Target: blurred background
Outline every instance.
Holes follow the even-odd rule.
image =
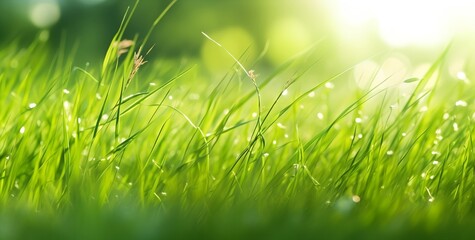
[[[453,73],[458,74],[466,65],[474,48],[472,43],[475,30],[475,2],[460,0],[445,1],[411,0],[388,1],[380,0],[179,0],[153,33],[148,43],[155,46],[151,54],[165,58],[197,58],[211,71],[229,70],[233,60],[200,33],[205,32],[222,44],[237,57],[243,54],[251,61],[261,56],[261,62],[270,66],[278,65],[297,53],[317,44],[328,67],[339,65],[343,66],[360,62],[363,69],[370,68],[377,69],[386,66],[390,68],[421,65],[434,60],[452,40],[460,49],[455,51],[458,59],[458,68]],[[135,0],[0,0],[0,47],[13,42],[26,46],[38,37],[47,41],[53,51],[62,43],[71,46],[78,44],[77,58],[79,62],[99,62],[118,27],[127,8],[134,5]],[[144,37],[155,19],[171,0],[142,0],[126,32],[126,38],[131,39],[135,36]],[[369,60],[382,53],[384,56],[378,64]]]

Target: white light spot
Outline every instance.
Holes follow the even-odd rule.
[[[284,135],[285,138],[289,138],[289,135],[287,134]]]
[[[332,89],[336,86],[331,82],[327,82],[326,84],[325,82],[325,87],[329,89]]]
[[[69,110],[71,106],[70,102],[66,101],[63,102],[63,107],[67,110]]]
[[[29,109],[32,109],[36,107],[38,105],[35,103],[29,103],[29,106],[28,104]]]
[[[281,128],[282,129],[286,129],[287,127],[283,125],[283,124],[279,122],[278,124],[277,122],[277,127]]]
[[[324,116],[320,111],[318,114],[317,112],[317,118],[321,120],[325,117]]]
[[[251,115],[252,118],[255,118],[259,115],[255,112],[253,112]]]
[[[450,115],[449,113],[444,113],[443,118],[445,120],[449,119]]]
[[[425,172],[421,174],[422,179],[423,178],[426,178],[427,174]]]
[[[357,123],[361,123],[362,121],[362,119],[360,118],[356,118],[355,121]]]
[[[120,170],[120,167],[119,166],[115,166],[115,167],[116,170]]]
[[[456,75],[458,79],[464,81],[468,81],[468,79],[466,73],[462,71],[458,71]]]
[[[434,165],[438,165],[439,163],[439,161],[433,161],[432,164]]]
[[[458,124],[457,123],[453,123],[453,129],[454,131],[458,131],[459,129]]]
[[[462,100],[458,100],[455,104],[455,106],[465,107],[468,106],[467,102],[466,102]]]
[[[109,116],[108,114],[104,114],[104,116],[103,114],[101,118],[103,119],[101,120],[106,120],[110,117]]]
[[[313,91],[311,92],[307,95],[311,98],[315,97],[315,92]]]
[[[265,152],[267,153],[263,153],[263,157],[268,157],[269,155],[269,153]]]
[[[360,139],[363,138],[363,134],[358,134],[358,136],[356,136]]]
[[[286,89],[282,92],[282,96],[284,96],[288,95],[288,89]]]
[[[394,154],[394,151],[393,150],[389,150],[385,153],[390,156]]]
[[[173,100],[173,96],[171,94],[168,98],[169,100]]]
[[[149,86],[153,86],[151,87],[156,86],[156,83],[155,82],[151,82],[150,81]]]
[[[404,132],[400,135],[403,137],[407,136],[407,133]]]
[[[352,201],[355,203],[359,203],[361,200],[361,198],[357,195],[353,195],[352,197]]]
[[[63,93],[65,94],[69,94],[71,92],[67,89],[63,89]]]
[[[437,135],[441,135],[442,134],[442,130],[440,129],[436,129],[435,134]]]
[[[420,107],[422,108],[418,111],[423,112],[427,112],[428,111],[428,107],[426,106],[422,106],[424,107]]]
[[[102,99],[101,95],[98,93],[96,93],[96,99],[100,100],[101,99]]]
[[[45,28],[50,27],[56,23],[60,18],[61,13],[59,5],[56,1],[52,0],[46,1],[39,1],[35,4],[33,6],[29,14],[30,20],[36,27],[41,28]]]
[[[434,155],[438,155],[436,156],[441,155],[441,153],[437,151],[432,151],[431,154]]]
[[[277,143],[276,139],[275,141],[274,139],[272,142],[273,145],[276,145]]]
[[[19,131],[20,134],[24,134],[26,130],[24,126],[22,126]]]

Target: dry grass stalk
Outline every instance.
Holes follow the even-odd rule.
[[[136,74],[141,66],[145,64],[148,61],[144,61],[144,57],[141,54],[141,50],[143,49],[139,49],[139,51],[134,53],[134,58],[133,56],[134,64],[133,68],[132,70],[127,81],[127,82],[126,86],[130,85],[129,84]]]

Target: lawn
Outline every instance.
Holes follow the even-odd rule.
[[[216,78],[205,74],[199,59],[180,60],[150,59],[147,54],[151,46],[147,34],[128,41],[124,36],[128,21],[134,16],[130,11],[116,34],[99,64],[76,65],[75,53],[81,49],[60,47],[51,52],[41,34],[25,48],[14,41],[0,48],[0,225],[0,239],[155,239],[159,238],[254,239],[401,239],[405,238],[470,239],[474,236],[475,160],[474,150],[475,90],[469,79],[472,70],[455,77],[448,73],[453,49],[461,49],[455,43],[439,50],[439,56],[419,74],[406,78],[389,77],[380,81],[374,72],[366,73],[363,86],[358,84],[354,72],[358,62],[335,71],[325,69],[329,64],[318,43],[275,67],[244,63],[245,54],[235,57],[210,34],[202,33],[204,38],[234,61],[228,72]],[[161,14],[151,29],[160,21]]]

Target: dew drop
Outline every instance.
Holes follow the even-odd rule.
[[[332,89],[336,86],[331,82],[327,82],[326,84],[325,82],[325,87],[329,89]]]
[[[456,100],[455,106],[465,107],[468,106],[467,102],[466,102],[462,100],[458,100],[457,102]]]
[[[454,131],[458,131],[459,129],[458,124],[457,123],[453,123],[453,129]]]
[[[443,118],[445,120],[449,119],[450,115],[449,113],[444,113]]]
[[[324,115],[320,112],[317,113],[317,118],[321,120],[324,118]]]
[[[35,103],[29,103],[28,106],[29,109],[32,109],[36,107],[38,105]]]

